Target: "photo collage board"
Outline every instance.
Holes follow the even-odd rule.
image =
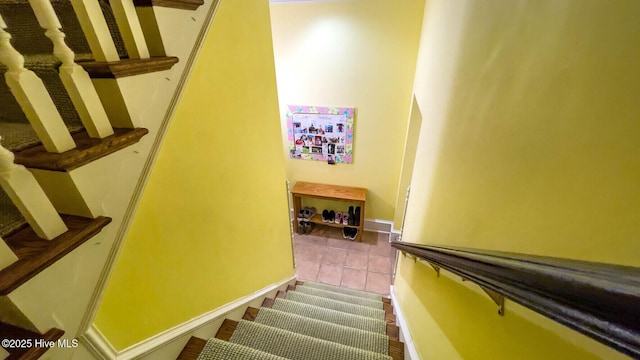
[[[288,131],[288,138],[290,145],[290,158],[323,161],[348,164],[352,163],[353,151],[354,123],[355,108],[339,107],[304,106],[290,105],[286,115]]]

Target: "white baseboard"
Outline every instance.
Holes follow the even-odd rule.
[[[394,225],[393,221],[384,220],[380,219],[364,219],[364,230],[366,231],[382,233],[392,233]]]
[[[294,283],[296,279],[296,275],[273,284],[253,293],[238,299],[225,305],[160,333],[120,351],[116,351],[102,333],[92,324],[89,329],[81,338],[82,343],[95,355],[104,360],[121,360],[138,359],[142,357],[147,357],[155,359],[166,358],[176,358],[178,354],[151,354],[160,351],[171,342],[189,336],[202,328],[226,317],[231,313],[238,310],[244,311],[253,301],[260,301],[271,294],[275,294],[280,289],[285,289],[287,285]]]
[[[405,359],[414,360],[420,360],[420,357],[415,347],[406,322],[396,297],[394,290],[394,286],[392,284],[390,287],[390,294],[395,315],[396,315],[396,322],[400,330],[400,341],[404,342],[405,346]]]

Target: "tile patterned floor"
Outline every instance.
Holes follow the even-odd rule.
[[[360,242],[356,242],[343,238],[341,229],[324,226],[316,226],[310,234],[306,235],[294,234],[294,244],[297,276],[300,281],[307,280],[330,284],[347,288],[370,291],[388,296],[396,257],[396,250],[391,247],[388,241],[389,235],[370,232],[364,232]]]

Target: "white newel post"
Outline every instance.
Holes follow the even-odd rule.
[[[60,153],[74,148],[75,144],[42,81],[31,71],[24,68],[24,57],[14,49],[10,43],[11,35],[5,31],[7,27],[1,15],[0,18],[0,62],[9,68],[5,74],[6,83],[22,109],[47,151]]]
[[[62,63],[59,69],[59,75],[90,137],[95,138],[104,138],[114,133],[106,113],[90,78],[87,72],[79,65],[75,63],[75,54],[64,41],[65,35],[60,29],[62,27],[52,5],[49,0],[28,0],[41,27],[46,30],[45,34],[52,42],[54,46],[54,54]]]
[[[31,227],[39,237],[47,240],[51,240],[64,233],[68,230],[64,223],[48,198],[32,174],[23,166],[14,163],[14,154],[0,145],[0,185],[25,218]]]
[[[149,58],[149,51],[146,42],[134,4],[132,0],[110,0],[110,4],[112,9],[126,48],[129,58],[134,59],[140,59]]]

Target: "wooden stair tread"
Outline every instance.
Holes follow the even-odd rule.
[[[15,162],[29,168],[34,168],[55,171],[69,171],[108,155],[138,142],[144,135],[148,134],[148,130],[144,128],[129,129],[115,128],[114,135],[101,139],[90,138],[86,131],[79,132],[72,135],[77,147],[63,153],[51,153],[46,150],[43,145],[39,145],[15,152]]]
[[[263,301],[263,304],[262,302],[261,307],[272,308],[275,302],[275,299],[267,298],[266,297]]]
[[[192,336],[187,343],[181,352],[176,360],[196,360],[204,348],[207,342],[207,340],[195,337]]]
[[[76,62],[83,67],[89,74],[91,78],[118,78],[132,76],[154,72],[168,70],[180,60],[176,57],[152,57],[144,59],[124,59],[119,61],[109,62],[85,61]]]
[[[95,219],[86,218],[69,215],[60,215],[69,230],[63,234],[50,241],[39,238],[31,227],[25,227],[4,239],[7,244],[18,258],[18,260],[0,271],[0,296],[5,296],[54,263],[101,231],[103,227],[111,222],[111,218],[100,216]]]
[[[229,341],[239,322],[237,321],[232,320],[228,319],[225,319],[215,335],[215,338],[222,340]]]
[[[398,360],[402,360],[405,358],[404,355],[404,345],[403,343],[396,340],[389,339],[389,351],[388,355],[393,358],[391,359]]]
[[[396,325],[386,323],[386,335],[392,340],[400,341],[399,340],[399,327]]]
[[[8,324],[0,322],[0,339],[19,339],[30,340],[32,345],[30,348],[5,348],[10,354],[7,360],[16,360],[21,359],[25,360],[30,359],[36,359],[42,356],[49,348],[35,346],[34,340],[41,339],[47,341],[56,341],[61,338],[65,331],[56,328],[52,328],[44,334],[39,334],[39,333],[24,329]]]
[[[248,307],[243,316],[242,319],[250,321],[254,321],[258,315],[259,309],[251,307]]]
[[[135,7],[148,7],[155,6],[173,8],[177,9],[192,10],[196,10],[200,6],[204,4],[204,0],[133,0]]]

